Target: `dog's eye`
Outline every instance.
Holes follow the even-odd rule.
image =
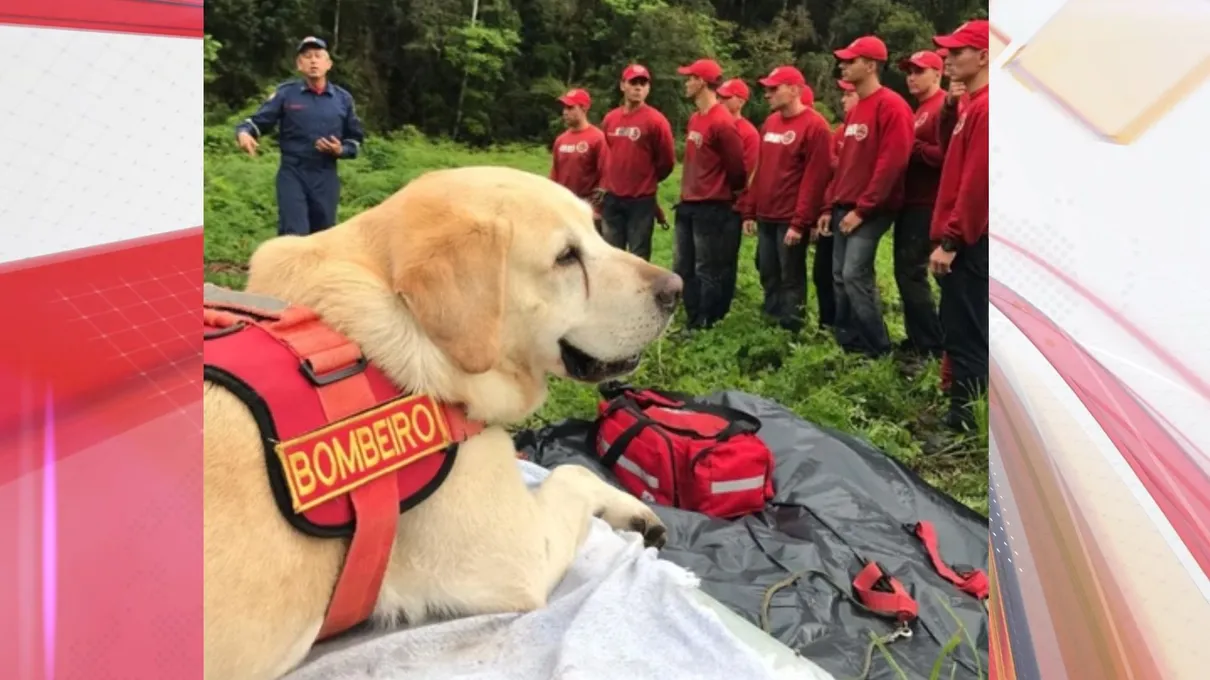
[[[556,266],[568,266],[577,263],[580,258],[580,251],[574,246],[567,246],[557,257],[555,262]]]

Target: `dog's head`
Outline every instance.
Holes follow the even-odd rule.
[[[513,382],[527,413],[542,405],[547,374],[595,383],[634,371],[644,348],[665,330],[679,300],[683,282],[675,274],[607,244],[594,228],[591,208],[566,189],[541,176],[501,167],[475,167],[437,171],[421,176],[375,209],[363,224],[377,234],[373,241],[385,253],[387,274],[394,292],[402,299],[425,339],[437,347],[466,382],[500,386],[501,380]],[[490,392],[470,387],[459,392]]]

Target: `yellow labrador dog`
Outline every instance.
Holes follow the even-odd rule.
[[[590,209],[567,190],[542,177],[506,168],[480,167],[438,171],[420,177],[380,204],[329,230],[306,237],[282,237],[265,242],[251,258],[247,291],[311,307],[330,325],[359,344],[366,356],[399,386],[467,407],[468,416],[490,426],[461,445],[450,475],[430,498],[400,516],[386,576],[375,607],[375,622],[414,624],[440,617],[531,610],[541,607],[572,561],[595,515],[617,529],[639,531],[648,545],[663,546],[665,529],[649,507],[577,466],[560,466],[534,493],[526,488],[517,469],[513,442],[499,425],[524,419],[543,404],[549,374],[595,383],[633,370],[643,349],[664,331],[679,300],[682,283],[674,274],[612,247],[594,231]],[[316,641],[349,541],[314,538],[292,528],[279,512],[267,481],[262,440],[248,408],[229,392],[208,382],[205,388],[204,496],[205,500],[205,677],[224,680],[277,678],[296,667]]]

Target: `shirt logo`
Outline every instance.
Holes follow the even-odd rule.
[[[787,145],[793,144],[796,139],[796,134],[792,129],[781,133],[773,132],[766,132],[763,141],[769,143]]]
[[[850,124],[845,129],[844,137],[852,137],[857,141],[861,141],[868,137],[868,126],[864,124]]]
[[[289,110],[302,110],[306,108],[306,104],[291,103],[293,104],[285,104],[285,108]]]
[[[921,112],[917,117],[915,123],[915,128],[919,129],[924,123],[928,120],[929,116],[928,112]]]
[[[575,153],[582,154],[587,152],[589,147],[587,141],[580,141],[576,143],[568,143],[560,144],[557,152],[569,154]]]
[[[615,128],[611,133],[611,136],[618,137],[624,137],[636,142],[640,139],[642,132],[639,127],[631,126],[628,127],[624,126]]]
[[[703,142],[703,138],[700,132],[694,131],[688,133],[687,140],[693,143],[696,147],[700,148]]]
[[[963,128],[966,119],[966,115],[965,113],[960,116],[958,121],[953,131],[952,135],[956,136],[960,133]]]

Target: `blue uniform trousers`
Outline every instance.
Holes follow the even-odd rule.
[[[305,235],[325,230],[335,224],[340,194],[340,179],[334,163],[329,166],[313,166],[283,163],[280,167],[276,180],[276,188],[279,216],[278,235]]]

